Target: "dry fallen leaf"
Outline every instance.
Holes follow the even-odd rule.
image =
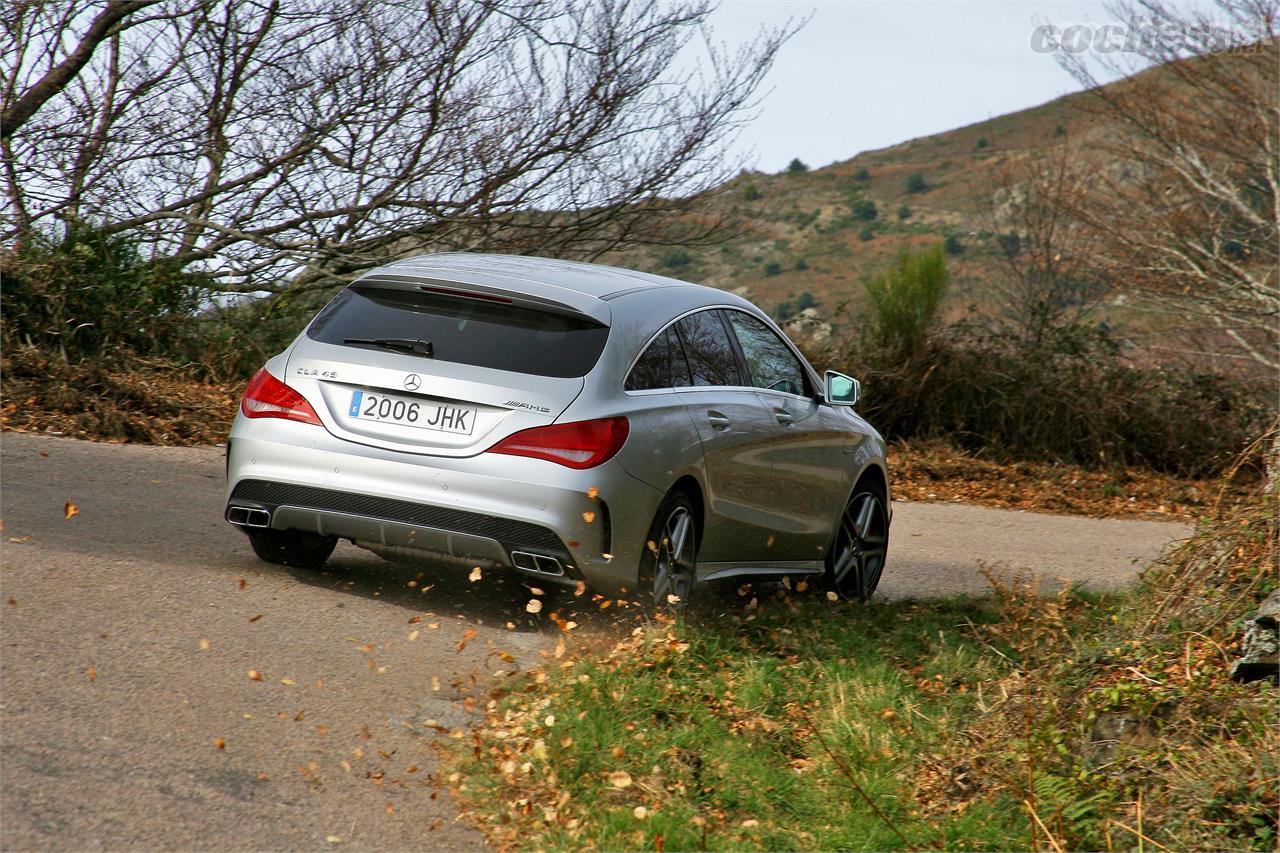
[[[419,631],[415,629],[415,630],[411,632],[408,636],[408,641],[415,641],[419,635]]]
[[[330,835],[326,837],[326,841],[330,843],[335,844],[341,843],[342,840],[341,837],[334,835]]]
[[[280,684],[287,686],[293,686],[297,683],[292,679],[287,677],[280,679]]]
[[[201,651],[207,651],[211,648],[211,644],[209,640],[205,638],[201,638],[199,642],[199,647]]]
[[[248,679],[255,681],[263,681],[263,676],[261,672],[255,669],[252,669],[247,672]]]
[[[529,590],[530,593],[535,596],[541,596],[545,595],[545,591],[540,588],[534,587],[530,587]]]
[[[254,623],[258,621],[262,618],[263,614],[258,614],[248,619],[249,623]]]
[[[834,602],[839,600],[839,596],[833,591],[828,591],[826,594],[827,599]]]
[[[216,749],[221,750],[225,749],[225,740],[220,737],[215,738],[213,742]]]
[[[438,692],[441,688],[441,681],[439,677],[433,675],[430,680],[431,682],[431,687],[434,692]]]
[[[241,577],[237,577],[238,588],[242,590],[247,589],[247,581]]]
[[[597,487],[593,486],[587,490],[586,494],[589,499],[594,500],[598,497],[599,491]]]
[[[643,820],[648,818],[649,814],[648,809],[644,806],[636,806],[633,810],[633,814],[635,818]]]
[[[410,618],[407,624],[416,624],[422,621],[423,617],[419,615]]]
[[[592,511],[586,511],[581,514],[583,519],[586,523],[590,523],[594,521],[596,516],[596,513]]]
[[[795,588],[797,592],[803,592],[807,590],[809,585],[807,581],[803,580],[799,580],[796,584]]]
[[[70,519],[79,513],[79,509],[69,498],[64,505],[64,519]]]
[[[91,666],[87,666],[86,673],[90,681],[92,682],[96,681],[97,672],[95,667]]]
[[[456,651],[459,652],[463,651],[468,643],[478,635],[478,631],[472,628],[467,628],[463,633],[462,637],[456,647]]]
[[[482,568],[478,566],[473,568],[469,576],[469,580],[472,582],[479,582],[482,578]]]
[[[607,779],[611,786],[619,789],[626,788],[632,785],[632,779],[629,773],[624,770],[617,770],[609,773]]]
[[[775,534],[770,534],[767,539],[766,547],[771,548],[775,541]]]
[[[575,588],[575,596],[579,596],[583,595],[586,591],[586,584],[582,581],[577,581]]]
[[[532,614],[539,613],[543,607],[542,602],[537,599],[531,599],[526,605],[526,611]]]

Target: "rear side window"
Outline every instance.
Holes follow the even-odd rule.
[[[626,382],[625,390],[630,391],[682,387],[692,385],[689,369],[680,340],[673,328],[669,328],[654,339],[636,363]]]
[[[316,317],[305,333],[309,338],[325,343],[377,349],[375,345],[345,343],[349,339],[401,339],[430,342],[434,360],[548,377],[574,378],[586,375],[598,360],[608,336],[608,328],[589,319],[549,313],[521,307],[401,290],[353,287],[340,292]]]
[[[693,314],[680,320],[676,325],[683,343],[693,382],[695,386],[737,386],[745,384],[740,376],[736,356],[726,327],[718,310],[709,310]]]
[[[727,314],[734,329],[754,386],[765,389],[781,391],[801,396],[806,395],[807,386],[804,368],[791,350],[772,329],[758,319],[738,311],[729,311]]]

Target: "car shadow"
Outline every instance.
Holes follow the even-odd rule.
[[[390,561],[343,542],[321,570],[280,567],[297,582],[343,594],[357,596],[425,616],[460,618],[476,625],[507,628],[522,633],[592,635],[609,638],[620,636],[646,621],[644,611],[636,602],[619,599],[607,599],[586,588],[583,592],[543,582],[509,569],[482,567],[478,578],[473,580],[474,566],[459,562],[424,558],[411,562]]]

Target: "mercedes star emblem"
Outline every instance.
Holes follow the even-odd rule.
[[[404,380],[404,386],[407,390],[414,391],[418,390],[421,385],[421,379],[419,375],[415,374],[408,374]]]

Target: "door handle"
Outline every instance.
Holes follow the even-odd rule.
[[[795,417],[782,407],[776,407],[773,411],[778,422],[784,426],[788,426],[794,423]]]
[[[731,420],[726,416],[719,412],[712,410],[707,413],[709,423],[714,429],[721,430],[727,430],[731,425]]]

